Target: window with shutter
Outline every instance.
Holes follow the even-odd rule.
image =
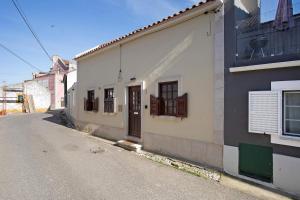
[[[115,112],[115,105],[114,107],[115,102],[114,93],[114,89],[112,88],[108,88],[104,90],[104,112],[108,113],[112,113]]]
[[[150,95],[150,115],[159,115],[160,113],[160,102],[159,98],[154,97],[156,96]]]
[[[161,101],[160,104],[160,113],[163,115],[176,116],[177,111],[176,110],[176,99],[178,95],[178,83],[177,81],[173,81],[171,82],[165,82],[159,83],[159,96]]]
[[[249,93],[249,97],[248,101],[249,105],[248,112],[249,116],[248,123],[250,133],[271,134],[281,134],[282,130],[282,125],[281,127],[282,121],[282,91],[253,91]]]
[[[88,111],[93,111],[94,102],[95,98],[95,94],[94,90],[89,90],[87,94],[87,98],[86,109]]]
[[[186,118],[188,114],[188,95],[186,92],[185,94],[181,96],[176,98],[176,109],[177,107],[176,117]]]

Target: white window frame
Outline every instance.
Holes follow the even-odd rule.
[[[285,129],[285,125],[283,123],[283,130],[280,135],[271,135],[271,143],[285,145],[289,146],[300,147],[300,137],[296,136],[293,136],[284,134]],[[294,80],[290,81],[279,81],[271,82],[271,90],[274,91],[286,91],[284,92],[293,91],[300,91],[300,80]],[[285,113],[285,109],[284,105],[282,109],[284,110]],[[285,121],[284,115],[283,117],[283,121]]]
[[[300,137],[300,133],[290,133],[286,132],[286,106],[285,101],[286,103],[286,93],[300,93],[300,91],[283,91],[283,135],[285,136],[296,137]]]

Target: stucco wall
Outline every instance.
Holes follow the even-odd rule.
[[[5,92],[6,100],[11,102],[6,103],[6,112],[9,113],[18,112],[22,112],[22,103],[18,103],[12,102],[17,100],[18,95],[22,95],[22,92]],[[22,83],[20,83],[18,84],[8,85],[7,88],[10,89],[22,89],[23,87]],[[3,100],[4,94],[3,89],[4,88],[0,87],[0,100]],[[3,108],[3,103],[0,102],[0,112]]]
[[[32,95],[34,103],[34,106],[37,112],[43,112],[48,110],[50,106],[50,93],[48,89],[43,86],[43,85],[39,84],[37,80],[33,80],[35,81],[27,81],[23,83],[16,84],[7,86],[8,89],[24,89],[24,92],[6,92],[6,98],[7,100],[16,101],[18,96],[18,95],[22,95],[24,94],[28,96],[28,95]],[[22,112],[23,110],[23,104],[21,103],[11,102],[7,102],[6,105],[6,109],[8,113],[15,112]],[[0,89],[0,97],[1,101],[3,96],[3,91],[1,87]],[[3,106],[2,102],[1,104],[0,102],[0,110],[2,110]]]
[[[77,70],[74,70],[70,72],[67,74],[67,90],[69,90],[77,81]]]
[[[48,110],[51,104],[51,99],[49,90],[40,84],[36,81],[29,81],[24,83],[24,93],[27,95],[32,95],[34,103],[35,108],[37,112],[43,112]]]
[[[215,68],[214,47],[215,43],[214,30],[214,26],[210,26],[210,23],[214,24],[215,20],[213,14],[199,16],[190,20],[167,29],[144,36],[121,46],[109,49],[84,58],[78,61],[78,82],[77,99],[78,113],[76,119],[80,122],[85,122],[91,124],[95,124],[101,127],[115,127],[117,131],[123,130],[123,136],[126,137],[127,127],[127,100],[126,98],[127,86],[134,85],[141,85],[142,89],[142,137],[141,142],[143,142],[143,134],[156,134],[165,137],[173,137],[178,139],[182,138],[209,144],[216,144],[220,146],[214,156],[221,159],[222,151],[222,140],[214,135],[214,115],[215,103],[214,98],[216,94],[215,80]],[[188,105],[188,118],[183,119],[172,117],[161,116],[157,117],[152,117],[149,112],[150,94],[158,96],[158,82],[170,81],[171,80],[178,80],[179,96],[187,92],[189,96]],[[104,88],[114,87],[118,105],[122,105],[122,112],[118,112],[113,114],[103,114],[103,108]],[[83,101],[90,89],[95,89],[95,96],[100,98],[99,112],[86,112],[83,108],[84,103]],[[122,71],[122,81],[118,82],[118,74],[121,63]],[[131,78],[136,78],[136,81],[130,81]],[[148,105],[148,109],[145,109],[145,105]]]

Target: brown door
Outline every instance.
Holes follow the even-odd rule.
[[[128,115],[129,113],[128,126],[129,124],[128,132],[129,136],[132,136],[140,138],[141,136],[141,87],[139,86],[131,86],[133,87],[129,87],[129,101],[128,107],[129,105],[129,110]]]

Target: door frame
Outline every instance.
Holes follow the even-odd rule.
[[[143,98],[146,93],[144,87],[145,83],[142,81],[134,81],[136,82],[131,82],[126,84],[125,91],[125,106],[124,119],[126,130],[125,135],[125,139],[133,141],[138,143],[142,143],[143,141],[143,135],[144,113],[144,103]],[[131,86],[140,86],[141,90],[141,136],[140,138],[132,136],[129,135],[129,87],[133,87]]]

